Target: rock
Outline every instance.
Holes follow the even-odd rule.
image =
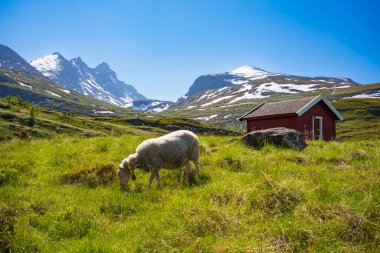
[[[242,137],[243,142],[249,146],[257,149],[261,149],[266,143],[269,143],[279,147],[293,148],[298,150],[302,150],[307,147],[307,145],[300,132],[296,131],[297,130],[281,127],[273,128],[262,130],[253,131],[247,134]]]

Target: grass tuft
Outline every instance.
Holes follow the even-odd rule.
[[[102,185],[106,185],[112,183],[116,181],[116,171],[113,164],[107,164],[105,165],[98,165],[89,168],[79,167],[69,171],[62,175],[61,181],[66,184],[79,184],[86,185],[90,187],[96,187]]]
[[[15,230],[16,220],[17,214],[18,216],[21,211],[21,209],[16,207],[0,206],[0,252],[12,252],[14,247],[16,243],[15,236]]]

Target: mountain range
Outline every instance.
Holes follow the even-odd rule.
[[[71,89],[92,97],[118,106],[128,107],[133,100],[142,100],[146,99],[144,96],[137,92],[133,86],[122,81],[118,80],[116,73],[110,68],[108,64],[104,62],[93,68],[91,68],[79,57],[68,60],[58,53],[53,53],[32,61],[31,65],[37,69],[43,76],[69,89]]]
[[[24,59],[9,47],[0,44],[0,67],[3,68],[18,71],[23,71],[36,76],[43,77],[60,85],[67,89],[75,91],[117,106],[126,107],[132,107],[132,101],[139,100],[146,100],[145,96],[141,94],[131,85],[119,80],[115,72],[110,68],[108,64],[104,62],[92,69],[79,57],[68,60],[59,53],[53,53],[32,61],[30,64]]]
[[[215,74],[202,75],[196,79],[187,92],[185,102],[189,103],[194,101],[202,103],[202,107],[206,107],[221,102],[231,104],[244,100],[248,100],[268,97],[279,94],[293,94],[314,91],[324,89],[335,89],[352,87],[359,84],[348,78],[316,77],[307,77],[275,73],[269,72],[256,67],[246,66],[242,66],[230,72]]]
[[[247,110],[254,104],[259,102],[297,97],[310,96],[321,93],[330,98],[357,97],[380,97],[380,90],[378,86],[360,85],[351,79],[343,77],[308,77],[270,72],[256,67],[248,66],[242,66],[228,72],[202,75],[197,78],[189,88],[188,92],[175,102],[148,99],[140,93],[131,85],[119,80],[116,74],[105,61],[94,68],[90,67],[79,57],[68,60],[58,52],[47,55],[31,62],[30,64],[9,47],[0,45],[0,73],[1,95],[23,93],[28,93],[27,98],[34,98],[38,103],[57,100],[74,101],[78,104],[82,100],[91,105],[97,105],[99,100],[114,106],[109,111],[103,102],[100,111],[87,106],[85,111],[90,114],[95,111],[113,113],[115,108],[125,108],[139,110],[164,116],[184,117],[222,125],[236,124],[235,120],[238,115]],[[124,111],[117,109],[118,113]]]

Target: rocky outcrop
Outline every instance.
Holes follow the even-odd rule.
[[[297,130],[286,128],[281,127],[277,128],[273,128],[262,130],[253,131],[249,133],[242,137],[242,141],[247,145],[256,149],[260,149],[266,144],[272,144],[279,147],[293,148],[298,150],[302,150],[307,147],[307,145],[300,132],[296,131]]]

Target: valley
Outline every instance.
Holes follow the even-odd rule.
[[[188,93],[174,102],[147,99],[133,87],[117,79],[116,73],[104,62],[92,69],[79,58],[68,60],[57,52],[30,63],[8,50],[0,59],[0,252],[272,252],[376,252],[380,245],[379,237],[380,159],[380,83],[361,85],[348,78],[316,77],[302,77],[269,72],[255,67],[243,66],[229,72],[199,76],[189,88]],[[236,120],[259,103],[314,96],[323,94],[345,118],[337,124],[337,141],[307,141],[308,147],[301,151],[266,145],[260,150],[253,149],[240,142],[246,126]],[[200,175],[192,174],[189,181],[185,180],[184,169],[173,171],[161,169],[161,188],[146,189],[149,175],[137,169],[136,178],[127,189],[121,189],[116,174],[120,161],[133,152],[141,142],[180,129],[194,131],[200,139]]]

